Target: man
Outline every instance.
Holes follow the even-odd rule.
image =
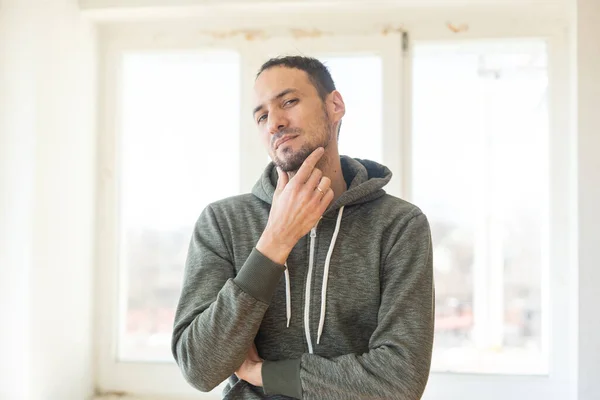
[[[255,84],[256,107],[252,115],[272,160],[250,193],[209,204],[197,221],[189,249],[182,292],[175,319],[172,352],[188,383],[202,391],[209,391],[229,377],[223,396],[227,399],[420,399],[428,379],[433,337],[434,300],[430,230],[426,217],[417,207],[385,193],[383,189],[392,176],[388,168],[371,161],[339,156],[337,138],[346,107],[325,66],[317,60],[304,57],[288,57],[269,60],[258,73]]]

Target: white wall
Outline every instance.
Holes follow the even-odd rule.
[[[575,0],[574,23],[576,38],[573,48],[575,70],[574,89],[575,93],[576,127],[578,134],[578,162],[577,166],[578,182],[578,259],[579,263],[578,278],[578,327],[577,400],[600,400],[600,222],[600,2],[596,0]]]
[[[0,399],[28,397],[29,361],[29,306],[30,302],[29,277],[31,263],[32,233],[33,224],[31,215],[33,194],[35,124],[34,119],[34,106],[35,100],[34,85],[30,78],[34,73],[34,65],[28,61],[32,57],[35,34],[32,26],[18,23],[24,12],[4,3],[0,9],[0,319],[0,377]]]
[[[80,19],[76,1],[45,0],[11,0],[3,2],[0,11],[0,105],[1,159],[0,189],[2,194],[0,228],[2,242],[0,282],[1,287],[2,327],[0,335],[0,399],[88,399],[93,392],[92,355],[92,287],[95,186],[95,71],[95,33],[93,27]]]

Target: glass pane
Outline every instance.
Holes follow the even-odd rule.
[[[353,157],[368,159],[382,163],[382,63],[380,57],[372,55],[354,55],[350,56],[317,56],[329,69],[337,89],[343,97],[346,107],[346,114],[343,119],[339,142],[339,153]]]
[[[432,225],[436,287],[436,335],[432,370],[457,372],[530,374],[547,373],[544,318],[547,311],[542,300],[542,272],[546,267],[543,255],[547,253],[548,195],[548,117],[546,45],[542,42],[512,41],[504,43],[416,44],[413,65],[413,200],[426,212]]]
[[[122,360],[173,361],[169,346],[175,309],[178,300],[186,255],[194,223],[208,202],[238,193],[239,184],[239,146],[240,66],[237,54],[226,52],[183,52],[179,53],[127,54],[123,60],[120,159],[120,247],[121,251],[120,314],[118,358]]]

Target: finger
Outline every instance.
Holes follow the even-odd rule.
[[[331,187],[331,179],[325,176],[323,176],[320,180],[317,186],[322,190],[325,192],[326,191]]]
[[[320,160],[324,153],[324,149],[321,147],[319,147],[310,154],[305,160],[294,177],[294,179],[298,179],[302,183],[306,182],[310,176],[318,161]]]
[[[330,204],[334,197],[334,192],[330,187],[328,190],[323,196],[321,200],[320,205],[321,209],[320,210],[321,214],[325,212],[327,208]]]
[[[289,177],[287,173],[283,171],[280,167],[277,167],[278,177],[277,185],[276,188],[276,192],[281,192],[285,187],[289,181]]]
[[[318,187],[320,186],[317,186],[314,190],[313,196],[314,196],[316,202],[319,203],[323,198],[327,192],[327,190],[323,190]]]
[[[309,190],[314,190],[322,179],[323,177],[323,173],[320,169],[316,168],[312,170],[312,172],[305,185],[308,189]]]
[[[322,177],[314,189],[315,197],[316,195],[319,199],[320,202],[324,196],[328,191],[330,188],[331,184],[331,180],[327,177]]]

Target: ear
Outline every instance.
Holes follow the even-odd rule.
[[[329,114],[332,119],[332,122],[336,123],[340,121],[345,114],[345,104],[343,99],[340,93],[336,89],[329,94]]]

